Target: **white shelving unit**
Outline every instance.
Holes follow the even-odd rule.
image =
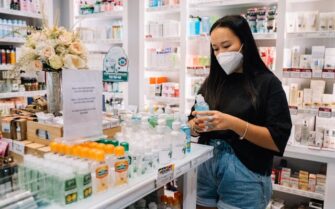
[[[297,189],[284,186],[276,184],[273,184],[273,189],[274,191],[281,192],[293,195],[304,197],[311,198],[311,199],[324,200],[324,195],[322,194],[317,193],[313,192],[305,191]]]
[[[29,25],[40,26],[42,23],[42,18],[43,20],[42,14],[38,14],[22,11],[3,9],[5,8],[0,8],[0,12],[1,18],[26,20]],[[28,92],[12,92],[0,93],[0,99],[16,98],[21,97],[32,97],[36,96],[45,95],[47,91],[32,91]],[[25,39],[23,38],[0,37],[0,46],[3,45],[14,45],[18,47],[25,43]],[[44,11],[48,20],[50,24],[53,24],[53,19],[54,21],[53,14],[53,1],[51,0],[44,0],[44,7],[45,5]],[[0,65],[0,71],[8,71],[13,69],[13,66],[9,65]]]
[[[13,69],[13,65],[0,65],[0,71],[5,71],[12,70]]]
[[[42,15],[40,14],[36,14],[22,11],[12,10],[11,10],[0,8],[0,14],[7,15],[9,15],[19,17],[35,19],[42,19]]]
[[[43,90],[41,91],[33,91],[17,92],[12,92],[4,93],[0,93],[0,99],[12,98],[23,97],[28,97],[43,96],[47,94],[47,91]]]
[[[185,43],[186,35],[186,16],[185,12],[187,8],[186,1],[181,0],[179,5],[168,6],[153,8],[147,8],[148,0],[140,1],[140,39],[140,54],[139,52],[140,71],[139,75],[140,79],[140,86],[139,93],[140,97],[139,106],[141,111],[148,105],[172,105],[176,104],[179,105],[179,111],[183,111],[184,107],[182,101],[184,89],[184,70],[186,66],[186,53],[185,55],[186,47],[186,41]],[[147,61],[146,48],[163,48],[166,47],[179,47],[179,56],[180,62],[179,66],[167,67],[147,66],[146,59]],[[168,77],[169,81],[179,83],[179,89],[180,95],[178,98],[170,97],[157,97],[151,98],[147,95],[147,91],[149,84],[147,78],[151,76],[157,76],[159,75]],[[179,29],[180,36],[176,37],[146,37],[145,28],[149,21],[163,22],[159,20],[172,20],[180,22],[180,31]]]
[[[122,19],[124,16],[124,12],[122,11],[113,11],[109,12],[104,12],[91,14],[83,15],[78,15],[74,17],[77,19],[82,19],[80,20],[87,19]]]
[[[87,48],[90,55],[89,58],[89,67],[95,70],[103,70],[103,60],[109,49],[114,46],[121,46],[125,51],[127,55],[128,53],[128,0],[123,0],[123,7],[121,10],[109,11],[97,13],[81,15],[79,13],[79,1],[74,0],[70,0],[68,3],[70,10],[70,25],[73,26],[83,28],[89,28],[93,30],[93,40],[83,40]],[[107,36],[107,28],[116,23],[119,22],[122,27],[122,36],[120,40],[112,39]],[[123,103],[126,107],[128,104],[128,82],[120,82],[120,88],[123,93]],[[105,96],[109,98],[114,96],[114,94],[105,93]],[[97,26],[92,28],[92,25]]]
[[[120,209],[125,208],[143,197],[160,188],[161,187],[157,187],[157,172],[156,172],[131,180],[128,185],[111,189],[109,191],[99,194],[94,195],[93,197],[68,206],[67,208],[76,209],[88,208],[93,209],[98,209],[111,208]],[[191,209],[195,208],[196,200],[196,168],[201,164],[209,159],[213,156],[213,147],[195,144],[192,144],[192,153],[184,158],[183,160],[172,162],[175,166],[174,173],[174,178],[184,175],[184,197],[183,204],[185,209]],[[52,205],[47,207],[47,209],[60,209],[64,207],[57,205]]]
[[[21,44],[25,43],[25,39],[21,38],[0,38],[0,43],[2,44],[6,43],[4,44]]]

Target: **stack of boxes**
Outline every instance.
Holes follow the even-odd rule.
[[[299,171],[299,189],[301,190],[308,191],[309,189],[309,173],[306,171]]]
[[[150,83],[149,90],[149,94],[148,94],[150,98],[157,97],[173,97],[171,98],[179,97],[179,84],[174,82],[168,82],[168,78],[166,77],[150,77],[149,80],[149,85]]]
[[[320,193],[325,193],[326,177],[325,175],[317,174],[316,177],[316,183],[315,192]]]
[[[297,172],[292,173],[292,169],[290,168],[283,167],[281,170],[277,170],[273,169],[272,174],[272,179],[273,183],[279,184],[283,186],[301,190],[306,191],[314,192],[324,194],[325,190],[326,176],[321,174],[313,174],[306,171],[300,170],[297,174]]]

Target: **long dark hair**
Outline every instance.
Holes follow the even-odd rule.
[[[271,72],[264,63],[261,58],[259,54],[258,49],[247,21],[244,17],[237,15],[230,15],[221,18],[214,23],[210,31],[210,33],[217,28],[228,28],[239,38],[241,43],[243,46],[241,51],[243,55],[243,68],[244,78],[243,87],[249,96],[254,107],[257,109],[257,100],[256,102],[257,95],[253,83],[253,79],[257,74],[265,72]],[[211,55],[210,72],[208,76],[200,89],[199,93],[203,94],[207,103],[208,103],[211,109],[218,109],[220,104],[222,100],[221,96],[224,89],[224,85],[227,74],[221,68],[217,60],[212,45],[211,48]]]

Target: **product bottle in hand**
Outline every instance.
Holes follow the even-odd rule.
[[[200,94],[196,96],[195,112],[196,111],[207,111],[209,110],[209,106],[205,101],[204,97]]]

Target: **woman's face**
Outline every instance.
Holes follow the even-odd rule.
[[[241,43],[239,39],[233,32],[231,29],[224,27],[220,27],[213,30],[210,36],[211,40],[211,44],[214,51],[215,56],[216,56],[220,53],[234,51],[239,51],[239,50],[241,47]]]

